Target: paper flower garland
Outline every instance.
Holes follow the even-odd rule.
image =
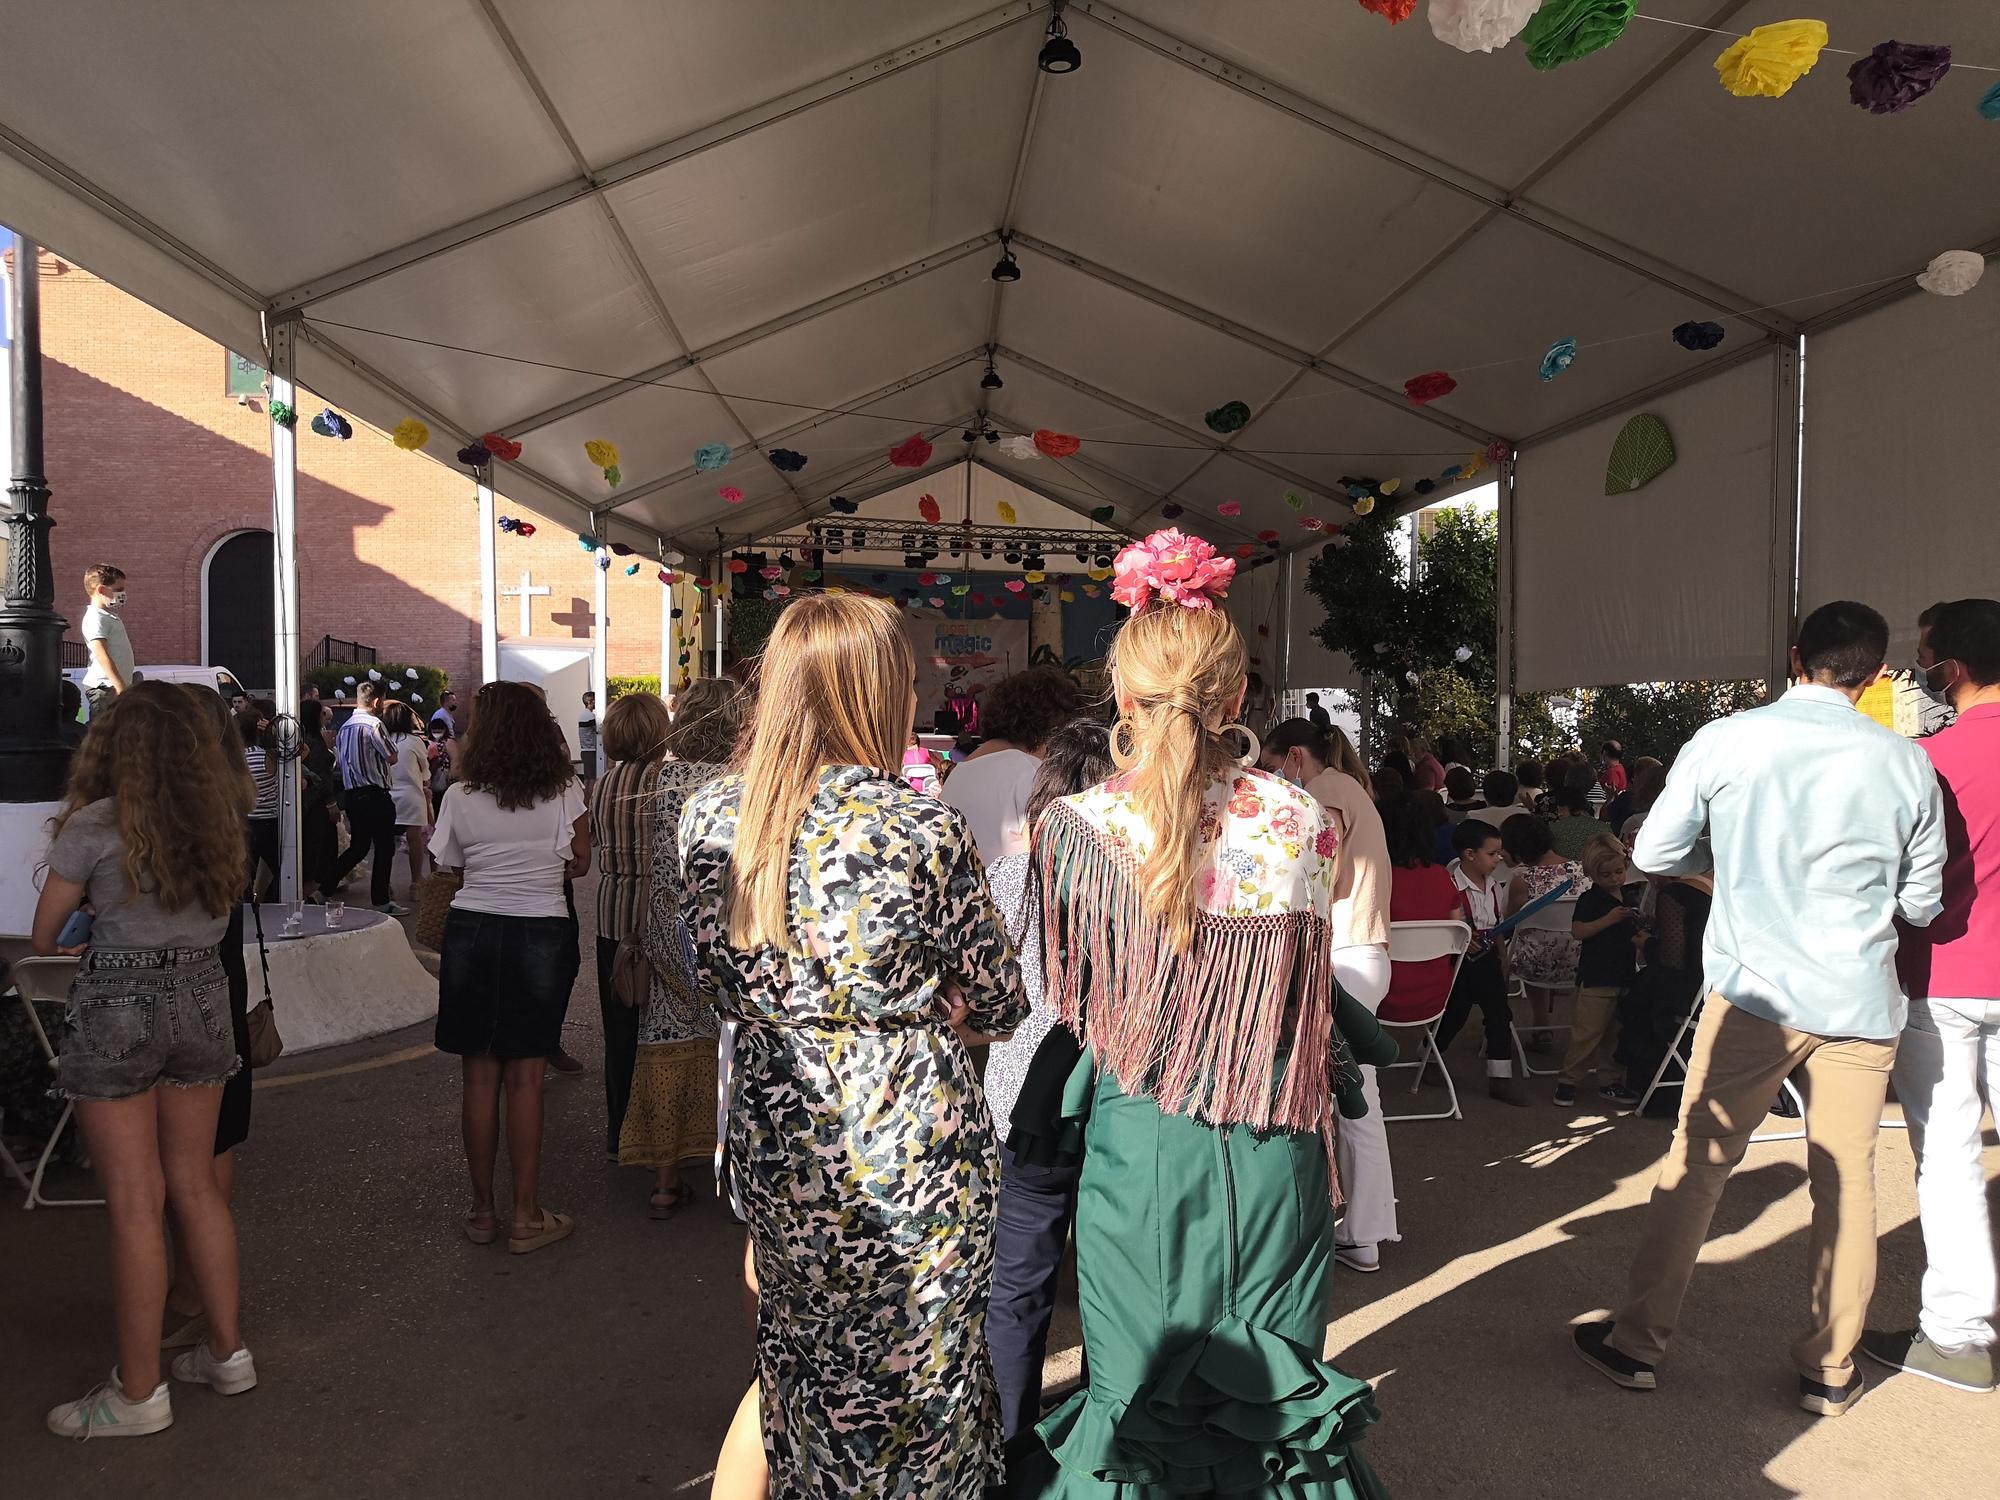
[[[1497,464],[1505,462],[1512,454],[1512,445],[1504,439],[1495,439],[1484,449],[1484,456],[1489,463]]]
[[[1673,331],[1672,337],[1679,346],[1691,352],[1703,352],[1719,346],[1726,336],[1726,331],[1722,325],[1712,322],[1687,321],[1677,326]]]
[[[285,402],[273,401],[269,407],[269,414],[273,423],[287,429],[295,428],[297,419],[297,413],[295,408]]]
[[[926,523],[937,524],[941,522],[941,508],[933,495],[923,494],[918,501],[918,509],[921,517]]]
[[[1434,36],[1461,51],[1489,53],[1505,46],[1519,34],[1536,12],[1542,0],[1430,0],[1428,18]]]
[[[1545,72],[1610,46],[1621,37],[1636,13],[1636,0],[1547,0],[1521,33],[1531,66]]]
[[[1435,371],[1410,378],[1403,385],[1411,405],[1422,406],[1448,395],[1457,388],[1457,381],[1445,371]]]
[[[929,461],[934,451],[932,443],[919,432],[892,449],[889,456],[892,466],[908,468],[920,467]]]
[[[311,430],[320,435],[345,440],[352,438],[353,428],[346,418],[331,408],[327,408],[310,422]]]
[[[577,539],[582,550],[589,552],[595,552],[599,546],[599,540],[590,532],[578,532]]]
[[[584,445],[587,459],[602,471],[607,482],[615,489],[623,478],[619,469],[620,455],[616,444],[605,440],[587,440]]]
[[[1877,45],[1869,56],[1858,59],[1848,70],[1851,102],[1875,114],[1891,114],[1905,111],[1932,91],[1951,68],[1952,50],[1948,45],[1907,44],[1892,40]]]
[[[1805,19],[1760,25],[1728,47],[1714,62],[1722,86],[1735,97],[1783,97],[1797,81],[1811,70],[1830,39],[1824,21]]]
[[[1247,404],[1240,401],[1233,401],[1205,414],[1204,422],[1209,428],[1219,434],[1229,434],[1241,430],[1250,421],[1251,411]]]
[[[483,445],[476,442],[460,448],[455,455],[459,463],[474,470],[481,469],[491,461],[493,454]]]
[[[392,431],[392,440],[394,445],[407,451],[415,451],[425,446],[429,440],[430,431],[427,425],[416,417],[404,418]]]
[[[737,486],[722,486],[718,491],[718,495],[726,504],[735,505],[743,503],[745,496],[744,492]]]
[[[1949,297],[1960,296],[1971,290],[1980,282],[1985,270],[1985,258],[1976,252],[1961,250],[1942,252],[1930,262],[1926,270],[1915,278],[1917,286],[1932,294]]]
[[[1539,366],[1539,377],[1543,382],[1551,381],[1568,369],[1577,356],[1577,345],[1575,339],[1566,337],[1553,343],[1545,353]]]
[[[1319,532],[1325,528],[1325,523],[1319,518],[1312,516],[1302,516],[1298,524],[1301,528],[1309,532]]]
[[[1002,455],[1018,461],[1038,460],[1042,455],[1033,438],[1028,435],[1017,435],[1004,436],[997,446]]]
[[[487,433],[480,436],[479,443],[496,459],[503,462],[512,462],[518,460],[523,450],[521,444],[496,433]]]
[[[1057,433],[1046,429],[1037,429],[1033,435],[1034,446],[1041,452],[1051,458],[1061,459],[1073,456],[1081,448],[1081,440],[1075,436]]]
[[[787,448],[772,449],[768,456],[773,467],[784,473],[793,473],[801,471],[808,462],[807,456]]]
[[[730,558],[726,565],[727,571],[733,575],[742,575],[748,571],[748,563],[742,558]]]
[[[702,472],[712,472],[727,466],[733,457],[731,446],[720,442],[701,445],[694,452],[693,459],[695,468]]]
[[[1288,507],[1295,511],[1302,511],[1306,503],[1305,497],[1295,490],[1287,490],[1284,494],[1284,500]]]
[[[1017,523],[1018,515],[1015,507],[1009,502],[1001,499],[996,506],[996,512],[999,520],[1004,524],[1011,526]]]
[[[1635,416],[1626,423],[1616,438],[1607,467],[1604,493],[1609,496],[1635,491],[1659,476],[1672,466],[1677,456],[1666,424],[1659,416],[1649,413]]]
[[[1366,516],[1375,509],[1377,501],[1373,495],[1366,495],[1353,502],[1352,507],[1353,513],[1357,516]]]
[[[1399,24],[1414,12],[1416,0],[1359,0],[1363,8],[1388,20],[1391,25]]]

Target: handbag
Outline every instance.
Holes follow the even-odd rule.
[[[646,1006],[650,1000],[653,978],[652,965],[646,954],[645,945],[650,912],[654,841],[658,836],[657,825],[645,839],[642,869],[642,902],[636,928],[618,941],[611,972],[612,994],[621,1005],[636,1008]],[[658,775],[656,771],[652,795],[658,803]],[[658,809],[655,805],[655,819],[657,824]]]
[[[416,884],[411,896],[413,911],[411,931],[418,943],[435,951],[442,950],[446,923],[452,900],[462,887],[463,878],[461,873],[437,869]]]
[[[251,905],[256,927],[264,992],[264,999],[245,1015],[249,1045],[247,1064],[253,1071],[268,1067],[282,1054],[284,1043],[276,1022],[270,980],[268,953],[261,921],[261,907],[253,901]]]

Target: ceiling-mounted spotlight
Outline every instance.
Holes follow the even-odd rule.
[[[1010,239],[1004,232],[1000,237],[1002,248],[1002,256],[995,264],[990,272],[991,279],[997,282],[1014,282],[1020,280],[1021,271],[1012,254]],[[994,380],[999,380],[996,373]]]
[[[843,548],[838,540],[830,539],[825,544],[824,550],[831,554],[839,554]]]
[[[1094,560],[1094,565],[1100,568],[1113,567],[1115,558],[1109,553],[1099,553]]]
[[[1080,69],[1082,61],[1080,51],[1069,38],[1062,16],[1063,0],[1056,0],[1047,33],[1047,39],[1039,54],[1038,65],[1041,71],[1052,74],[1068,74]]]
[[[1019,565],[1022,561],[1022,554],[1017,551],[1009,551],[1004,554],[1004,560],[1011,565]]]
[[[985,440],[989,445],[996,444],[1001,440],[1001,434],[989,427],[983,434]]]
[[[963,431],[961,435],[963,443],[970,444],[976,441],[980,435],[978,431],[974,429],[968,428]]]
[[[1043,571],[1046,567],[1046,559],[1041,553],[1029,554],[1026,560],[1026,566],[1031,571]]]
[[[980,389],[985,390],[997,390],[1004,388],[1004,381],[998,374],[995,365],[993,348],[988,346],[985,370],[980,382]]]
[[[1087,562],[1089,558],[1089,554],[1086,548],[1079,547],[1075,550],[1074,555],[1078,563],[1082,564]]]

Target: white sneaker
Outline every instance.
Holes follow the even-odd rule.
[[[1338,1263],[1358,1272],[1365,1273],[1378,1272],[1381,1268],[1379,1247],[1375,1244],[1358,1245],[1344,1245],[1336,1243],[1336,1259]]]
[[[215,1359],[205,1338],[193,1350],[178,1356],[172,1363],[173,1378],[186,1382],[207,1384],[222,1395],[233,1395],[249,1391],[257,1385],[258,1379],[250,1352],[245,1348],[238,1349],[226,1360]]]
[[[109,1379],[76,1401],[65,1403],[50,1410],[46,1417],[48,1429],[57,1435],[82,1440],[98,1437],[132,1437],[157,1433],[172,1425],[174,1421],[168,1384],[162,1382],[142,1401],[132,1401],[125,1395],[115,1368]]]

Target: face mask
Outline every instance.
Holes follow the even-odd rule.
[[[126,601],[127,596],[125,591],[119,590],[112,594],[110,600],[110,604],[112,608],[122,607]]]

